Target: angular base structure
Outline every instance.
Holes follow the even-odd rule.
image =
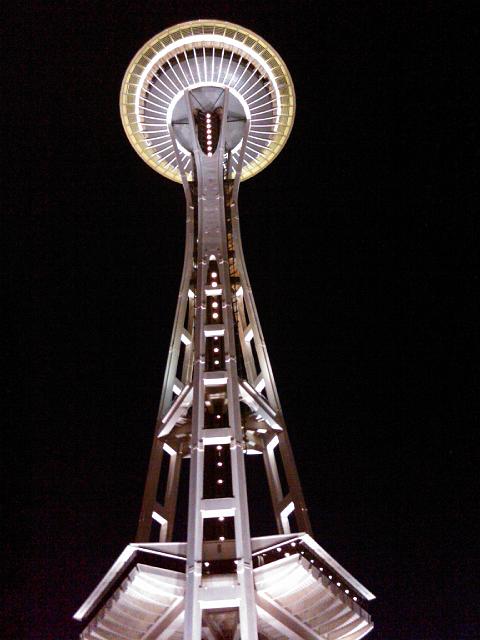
[[[256,610],[250,614],[257,617],[258,638],[265,640],[288,640],[305,638],[311,640],[359,640],[373,628],[370,616],[363,607],[373,596],[337,563],[307,534],[260,537],[252,539]],[[183,639],[185,583],[186,543],[130,544],[75,616],[77,620],[90,622],[81,636],[81,640],[107,640],[127,638],[136,640]],[[232,555],[233,541],[226,541],[221,545],[208,545],[204,552],[205,557],[210,559],[202,577],[202,640],[239,638],[238,600],[240,596],[235,562]],[[213,573],[222,565],[225,573]]]

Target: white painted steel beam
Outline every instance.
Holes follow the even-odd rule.
[[[322,638],[310,628],[292,615],[285,609],[278,606],[274,600],[256,591],[256,603],[260,610],[260,614],[265,618],[272,627],[285,634],[287,638],[294,640],[319,640]]]

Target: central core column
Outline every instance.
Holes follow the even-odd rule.
[[[200,640],[202,631],[202,613],[222,609],[238,609],[241,640],[257,640],[256,614],[242,433],[232,300],[225,215],[224,178],[225,135],[228,109],[228,93],[225,89],[222,105],[210,113],[196,108],[187,91],[186,98],[197,181],[197,265],[195,319],[193,395],[188,528],[185,639]],[[205,551],[214,544],[222,561],[213,565],[209,576],[205,575],[203,569],[210,564]],[[229,562],[230,574],[224,568]]]

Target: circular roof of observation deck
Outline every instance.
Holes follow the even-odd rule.
[[[292,81],[286,65],[276,51],[266,42],[250,30],[228,22],[213,20],[196,20],[175,25],[153,37],[134,56],[123,79],[120,96],[120,106],[122,122],[129,140],[141,158],[155,170],[171,180],[181,182],[180,172],[168,129],[173,105],[187,88],[207,87],[226,88],[241,102],[246,115],[250,120],[250,128],[243,163],[240,168],[240,144],[232,150],[233,165],[236,171],[241,171],[241,180],[248,179],[263,170],[278,154],[285,144],[292,128],[295,112],[295,95]],[[187,173],[191,172],[191,157],[186,149],[180,148],[180,159]]]

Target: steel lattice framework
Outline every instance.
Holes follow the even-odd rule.
[[[293,125],[295,99],[292,81],[283,60],[267,43],[247,29],[225,22],[201,20],[178,25],[155,36],[136,54],[125,75],[120,98],[121,116],[128,138],[142,159],[162,175],[183,184],[187,206],[185,258],[175,319],[137,535],[75,617],[88,622],[83,639],[132,638],[143,640],[158,638],[239,640],[294,638],[355,640],[364,636],[373,626],[364,606],[374,596],[312,539],[312,532],[243,256],[237,204],[240,181],[258,173],[276,157],[285,143]],[[278,535],[251,539],[244,455],[263,455]],[[190,460],[187,543],[172,541],[182,461]]]

